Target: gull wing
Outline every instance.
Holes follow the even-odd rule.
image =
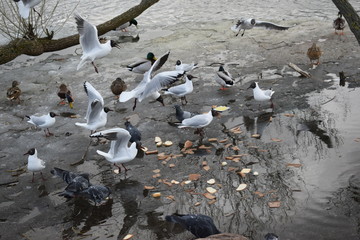
[[[101,48],[100,43],[98,39],[98,32],[96,27],[85,20],[79,15],[75,13],[75,18],[77,26],[77,29],[79,33],[80,37],[80,44],[82,47],[84,55],[92,50],[97,48]]]
[[[90,106],[91,106],[88,118],[87,117],[87,121],[88,125],[96,121],[103,110],[104,107],[103,106],[100,101],[98,101],[97,99],[93,101]]]
[[[290,29],[288,28],[290,27],[286,27],[274,24],[274,23],[262,21],[256,21],[255,27],[265,27],[267,29],[284,30]]]
[[[86,115],[85,119],[88,119],[91,111],[92,111],[91,109],[92,107],[91,106],[95,100],[99,101],[103,107],[104,105],[104,101],[102,96],[101,95],[89,82],[85,81],[84,84],[84,89],[88,97],[88,106]]]

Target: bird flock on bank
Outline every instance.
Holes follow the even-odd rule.
[[[165,63],[169,57],[170,51],[158,58],[151,51],[147,54],[146,58],[128,65],[127,69],[133,73],[143,74],[143,80],[133,89],[129,90],[124,80],[117,78],[112,82],[110,89],[116,100],[122,103],[134,99],[133,111],[136,107],[136,103],[150,97],[164,105],[162,94],[169,95],[180,98],[182,106],[188,103],[186,95],[193,93],[193,82],[197,77],[189,73],[198,67],[197,63],[185,64],[177,59],[174,70],[156,73]],[[85,118],[86,122],[76,122],[75,125],[89,130],[90,138],[103,138],[111,142],[108,152],[97,150],[96,152],[118,168],[120,173],[122,166],[125,171],[129,170],[123,165],[135,159],[138,151],[142,151],[140,131],[127,120],[124,128],[117,127],[105,130],[96,131],[106,126],[107,120],[107,113],[112,110],[105,106],[103,97],[90,82],[85,81],[83,85],[88,98],[88,104]],[[107,186],[90,184],[89,173],[75,173],[55,167],[50,171],[53,175],[61,178],[68,186],[58,195],[70,200],[77,197],[84,198],[99,206],[111,195],[111,190]],[[76,70],[81,69],[87,62],[91,63],[95,71],[99,73],[95,60],[104,57],[110,53],[113,47],[120,48],[114,40],[99,39],[96,27],[75,13],[75,19],[80,38],[80,42],[83,52]],[[210,217],[199,214],[188,214],[184,215],[174,214],[165,217],[166,221],[179,224],[199,238],[214,239],[223,239],[227,235],[218,230]],[[182,109],[180,105],[174,105],[176,118],[178,122],[178,128],[194,128],[196,133],[202,136],[205,135],[203,129],[211,123],[214,116],[221,114],[213,106],[207,113],[201,114],[191,113]],[[252,19],[240,19],[231,29],[238,36],[243,29],[242,37],[247,30],[257,27],[280,30],[290,29],[270,22],[259,21]],[[28,122],[43,130],[47,138],[54,134],[48,129],[55,124],[57,114],[51,112],[41,116],[29,115]],[[28,155],[27,170],[33,173],[32,182],[34,182],[35,172],[40,172],[41,178],[45,180],[42,172],[45,168],[45,161],[39,158],[37,148],[32,148],[23,155]],[[215,82],[219,84],[222,91],[234,86],[235,80],[222,64],[214,76]],[[275,92],[270,89],[264,90],[260,88],[258,82],[252,82],[248,88],[252,88],[254,100],[259,102],[270,101],[273,108],[272,97]],[[31,10],[42,1],[38,0],[14,0],[18,5],[20,17],[27,19]],[[68,104],[70,108],[74,108],[74,99],[70,90],[65,84],[60,84],[57,94],[60,99],[59,105]],[[13,81],[12,85],[7,91],[7,99],[21,103],[20,96],[22,92],[19,87],[19,82]],[[322,50],[314,43],[307,51],[307,55],[312,63],[319,64]],[[333,22],[335,33],[342,35],[345,27],[345,21],[339,11],[338,16]],[[132,25],[137,26],[138,22],[134,19],[129,22],[115,29],[125,31]],[[263,239],[268,240],[275,240],[279,237],[272,233],[268,233]],[[239,235],[228,234],[229,239],[247,239]],[[182,84],[172,85],[184,79]],[[211,235],[215,237],[206,238]]]

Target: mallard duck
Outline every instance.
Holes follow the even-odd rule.
[[[129,31],[126,29],[132,25],[134,25],[137,29],[138,27],[138,21],[137,23],[136,19],[133,19],[128,22],[124,24],[123,24],[117,28],[116,29],[116,30],[120,30],[124,32],[125,32]]]
[[[223,66],[220,66],[215,79],[216,81],[221,87],[221,88],[219,89],[224,90],[229,87],[233,86],[234,82],[234,80],[232,76],[229,72],[225,70]]]
[[[317,60],[318,61],[314,64],[316,65],[320,64],[320,56],[322,55],[322,51],[321,51],[320,47],[316,46],[316,43],[313,43],[311,47],[309,48],[307,52],[307,56],[309,57],[311,64],[313,64],[313,61]]]
[[[127,89],[127,85],[126,84],[122,79],[118,77],[119,78],[115,78],[117,79],[113,81],[110,87],[110,88],[112,92],[115,96],[116,99],[119,99],[119,95],[124,91]]]
[[[67,87],[65,84],[61,84],[59,88],[59,90],[57,94],[61,100],[59,103],[60,105],[64,105],[65,104],[65,100],[67,100],[70,108],[72,109],[73,108],[73,104],[74,100],[72,96],[71,92]]]
[[[127,66],[127,69],[130,71],[137,73],[143,74],[148,71],[149,71],[151,67],[155,62],[157,59],[154,54],[155,53],[149,52],[146,58],[135,62]]]
[[[16,80],[12,82],[12,87],[10,87],[7,91],[7,97],[10,101],[17,100],[19,104],[21,100],[20,101],[21,89],[17,86],[19,85],[19,81],[18,83]]]
[[[338,33],[337,31],[341,31],[340,34],[341,35],[345,34],[344,33],[343,31],[345,27],[345,18],[344,20],[343,16],[341,12],[338,12],[338,16],[333,22],[333,26],[335,30],[335,34],[339,34]]]

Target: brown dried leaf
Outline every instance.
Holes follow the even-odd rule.
[[[200,202],[196,202],[194,205],[194,206],[198,206],[202,204]]]
[[[268,202],[268,206],[271,208],[277,208],[281,206],[281,202],[279,201],[276,201],[272,202]]]
[[[231,160],[235,157],[229,156],[225,157],[226,160]]]
[[[134,235],[130,234],[127,234],[123,239],[123,240],[127,240],[131,239]]]
[[[258,139],[262,136],[259,134],[252,134],[251,137],[253,138],[257,138]]]
[[[157,178],[161,176],[161,174],[159,173],[157,174],[156,174],[152,176],[153,178]]]
[[[175,197],[172,195],[167,196],[165,197],[170,200],[175,201]]]
[[[211,168],[207,165],[202,168],[206,171],[209,171],[210,169]]]
[[[238,158],[233,158],[232,161],[237,162],[238,162],[242,159]]]
[[[234,146],[233,145],[232,150],[236,151],[240,151],[240,148],[238,146]]]
[[[184,146],[185,149],[189,148],[193,146],[193,144],[190,140],[186,140],[188,141],[185,141]]]
[[[149,150],[151,151],[146,151],[145,154],[148,155],[154,154],[158,154],[158,150]]]
[[[216,199],[214,199],[210,201],[209,200],[208,204],[211,205],[215,203],[216,201]]]
[[[228,148],[233,145],[230,143],[226,144],[224,147],[224,148]]]
[[[216,138],[209,138],[208,141],[211,142],[217,142],[219,140]]]
[[[218,142],[220,143],[224,143],[228,141],[227,137],[226,139],[223,139]]]
[[[145,184],[144,189],[148,190],[152,190],[156,188],[153,186],[146,186]]]
[[[213,147],[209,146],[202,145],[197,148],[199,149],[210,149]]]
[[[161,193],[159,192],[155,192],[157,193],[154,193],[153,192],[152,197],[157,198],[161,196]]]
[[[278,142],[282,142],[284,140],[276,138],[271,138],[272,141]]]
[[[169,164],[169,167],[172,168],[176,166],[176,165],[172,163],[173,164]]]
[[[230,167],[227,169],[229,172],[238,170],[239,169],[234,167]]]
[[[161,170],[160,169],[157,169],[153,170],[153,173],[160,173]]]
[[[213,200],[211,199],[216,199],[216,196],[213,195],[209,193],[205,193],[202,195],[208,199]]]
[[[302,164],[291,163],[287,163],[286,166],[289,167],[294,167],[298,168],[302,166]]]
[[[266,195],[258,191],[254,192],[254,194],[255,194],[259,197],[261,198],[265,196]]]
[[[207,161],[202,161],[202,166],[204,166],[208,165]]]
[[[165,181],[167,180],[162,180],[163,183],[170,187],[172,187],[173,184],[170,182]]]
[[[190,174],[189,176],[189,180],[193,181],[197,181],[201,176],[200,174]]]

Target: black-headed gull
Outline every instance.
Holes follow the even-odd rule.
[[[182,71],[189,72],[196,68],[197,67],[197,63],[193,63],[189,64],[182,63],[181,59],[176,61],[175,69],[179,71]]]
[[[15,0],[13,1],[17,2],[19,13],[20,14],[22,18],[27,19],[29,17],[30,11],[33,8],[41,2],[41,0]]]
[[[121,31],[125,32],[129,31],[126,29],[132,25],[134,25],[137,29],[138,27],[138,23],[136,19],[132,19],[128,22],[123,24],[117,28],[115,29],[117,30],[121,30]]]
[[[90,61],[94,67],[95,70],[98,74],[98,70],[93,60],[104,57],[111,52],[112,47],[119,47],[115,41],[111,40],[104,43],[100,43],[98,36],[98,32],[96,27],[85,20],[79,15],[75,13],[75,18],[77,26],[78,31],[80,36],[80,44],[83,51],[83,55],[81,56],[81,60],[77,67],[77,71],[88,61]]]
[[[37,154],[37,150],[35,148],[31,148],[30,150],[23,155],[30,155],[28,156],[28,160],[27,169],[32,172],[33,172],[32,181],[33,183],[34,181],[34,176],[35,172],[40,172],[41,176],[42,179],[45,180],[43,176],[42,171],[45,167],[45,163],[42,159],[38,158]]]
[[[56,121],[55,117],[58,116],[58,115],[53,112],[48,113],[50,114],[39,116],[32,115],[30,116],[25,116],[29,119],[27,122],[32,124],[44,130],[46,137],[53,135],[53,133],[50,133],[49,128],[50,127],[54,125]]]
[[[92,132],[99,128],[103,127],[106,125],[107,121],[107,113],[112,110],[107,107],[104,107],[104,101],[102,97],[98,91],[88,82],[84,82],[84,87],[86,94],[87,92],[88,100],[88,106],[86,115],[85,119],[88,121],[86,123],[82,123],[76,122],[75,124],[78,126],[91,130]]]
[[[133,98],[135,98],[133,109],[133,111],[136,107],[137,101],[141,102],[144,98],[150,97],[159,101],[164,105],[160,94],[158,91],[167,86],[177,81],[180,77],[184,75],[184,71],[169,71],[161,72],[157,74],[153,77],[151,77],[152,73],[159,69],[167,60],[170,53],[170,51],[155,61],[150,70],[145,73],[143,79],[136,88],[131,91],[125,91],[121,93],[119,100],[121,102],[125,102]]]
[[[211,217],[205,215],[199,214],[188,214],[184,215],[180,214],[175,214],[171,215],[167,215],[165,218],[166,221],[180,224],[181,226],[189,231],[198,238],[205,238],[211,235],[217,234],[221,233],[220,232],[215,225]]]
[[[128,70],[133,72],[135,73],[139,73],[143,74],[148,71],[149,71],[151,67],[155,62],[157,59],[154,54],[155,53],[149,52],[146,58],[140,60],[128,65],[127,68]]]
[[[231,27],[231,30],[237,33],[236,35],[237,37],[242,29],[243,29],[243,33],[240,35],[243,36],[245,32],[245,30],[254,28],[255,27],[264,27],[268,29],[282,30],[286,30],[290,28],[288,27],[280,26],[270,22],[262,21],[258,21],[253,18],[248,18],[250,19],[240,19],[236,24]]]
[[[203,133],[203,128],[210,124],[212,121],[214,116],[216,116],[220,115],[218,111],[216,111],[212,108],[209,112],[203,114],[199,114],[194,116],[190,118],[184,119],[178,127],[179,128],[194,128],[198,130],[194,133],[196,133],[200,134],[202,137]]]
[[[111,141],[111,145],[109,150],[107,153],[99,150],[97,150],[97,153],[102,156],[108,161],[112,163],[119,168],[119,172],[121,172],[121,167],[116,164],[121,164],[124,168],[126,173],[128,169],[122,164],[132,161],[136,156],[138,151],[136,147],[136,143],[134,141],[129,148],[128,144],[131,137],[130,133],[126,130],[122,128],[114,128],[94,133],[89,137],[97,137],[95,138],[103,137],[106,139]]]
[[[164,94],[168,94],[176,96],[181,98],[181,101],[184,106],[186,103],[187,105],[186,95],[192,93],[193,91],[193,84],[192,80],[197,77],[195,77],[189,74],[185,75],[185,83],[175,86],[171,87],[168,89],[164,89]],[[185,101],[185,104],[184,103]]]
[[[65,104],[65,100],[67,100],[70,108],[72,109],[73,108],[73,104],[74,100],[72,96],[71,92],[65,84],[61,84],[59,87],[59,91],[57,93],[58,97],[62,100],[58,103],[61,105]]]
[[[234,80],[232,76],[229,72],[225,70],[223,66],[220,66],[215,77],[215,81],[222,87],[219,89],[224,90],[234,85]]]
[[[276,92],[271,89],[263,90],[259,87],[258,82],[253,82],[248,88],[248,89],[251,88],[253,89],[253,96],[256,101],[272,101],[272,95]]]

